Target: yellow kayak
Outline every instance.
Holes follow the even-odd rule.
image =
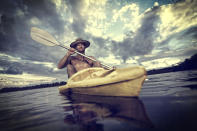
[[[134,67],[120,68],[113,70],[108,70],[101,68],[98,67],[90,68],[85,69],[78,72],[68,79],[67,84],[63,86],[60,86],[59,89],[60,93],[74,93],[91,95],[106,96],[138,96],[139,94],[144,81],[146,78],[146,71],[144,67],[140,66],[136,66]]]

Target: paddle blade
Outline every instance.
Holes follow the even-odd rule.
[[[60,45],[52,35],[45,31],[36,27],[32,27],[31,29],[31,33],[29,34],[31,34],[31,38],[37,42],[38,42],[45,45],[50,46]]]

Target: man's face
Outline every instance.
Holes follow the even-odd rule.
[[[76,49],[76,50],[80,52],[84,52],[85,51],[85,47],[84,44],[81,43],[77,44]]]

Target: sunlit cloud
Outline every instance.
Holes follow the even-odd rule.
[[[21,9],[17,9],[16,12],[16,16],[19,17],[24,17],[25,15],[25,11],[24,13]]]
[[[84,5],[80,12],[81,16],[85,18],[87,23],[86,24],[85,32],[88,33],[92,34],[94,36],[98,37],[102,37],[102,36],[104,33],[106,29],[106,8],[105,10],[106,6],[106,2],[108,1],[104,0],[102,1],[92,0],[87,0],[83,1],[84,3]]]
[[[116,9],[113,10],[113,14],[112,21],[113,25],[121,25],[119,29],[119,35],[121,31],[122,34],[123,33],[132,32],[130,31],[135,32],[136,32],[136,30],[140,27],[140,23],[141,17],[139,13],[139,6],[137,4],[133,3],[126,5],[120,8],[122,9],[118,10]],[[114,36],[118,36],[117,34]]]
[[[52,69],[56,67],[56,64],[52,63],[53,62],[48,62],[34,61],[21,59],[20,57],[15,57],[7,54],[1,53],[0,52],[0,56],[1,60],[5,60],[10,62],[14,62],[28,64],[34,64],[41,65],[45,67],[50,68]]]
[[[136,60],[138,59],[132,58],[130,58],[124,63],[129,64],[138,64],[140,63]]]
[[[67,10],[68,8],[65,1],[61,0],[52,0],[52,1],[56,6],[57,11],[62,14],[61,15],[61,16],[65,16],[63,15]]]
[[[122,61],[115,58],[116,57],[112,54],[111,54],[107,57],[103,57],[99,58],[99,61],[104,62],[107,64],[114,65],[118,65],[122,63]]]
[[[158,2],[154,2],[154,6],[159,6],[159,3]]]
[[[186,0],[186,1],[179,2],[175,4],[162,5],[160,8],[159,14],[161,22],[158,24],[158,28],[160,36],[157,38],[157,42],[160,42],[168,38],[169,36],[182,31],[196,25],[197,23],[197,13],[195,10],[196,4],[197,6],[197,1],[193,0],[195,1]]]
[[[34,17],[30,19],[29,22],[30,25],[35,25],[33,26],[41,25],[42,22],[38,19],[38,18]]]
[[[163,68],[178,64],[179,62],[180,64],[181,60],[182,59],[169,57],[167,58],[155,59],[150,61],[142,62],[141,64],[146,67],[147,70],[154,69]]]
[[[0,56],[1,60],[7,60],[13,62],[18,62],[22,60],[20,57],[14,57],[10,55],[4,53],[0,53]]]

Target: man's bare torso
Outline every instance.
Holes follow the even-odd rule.
[[[80,58],[76,56],[72,56],[70,59],[70,62],[73,66],[77,72],[84,69],[91,67],[91,66],[86,59],[81,57],[82,58]]]

